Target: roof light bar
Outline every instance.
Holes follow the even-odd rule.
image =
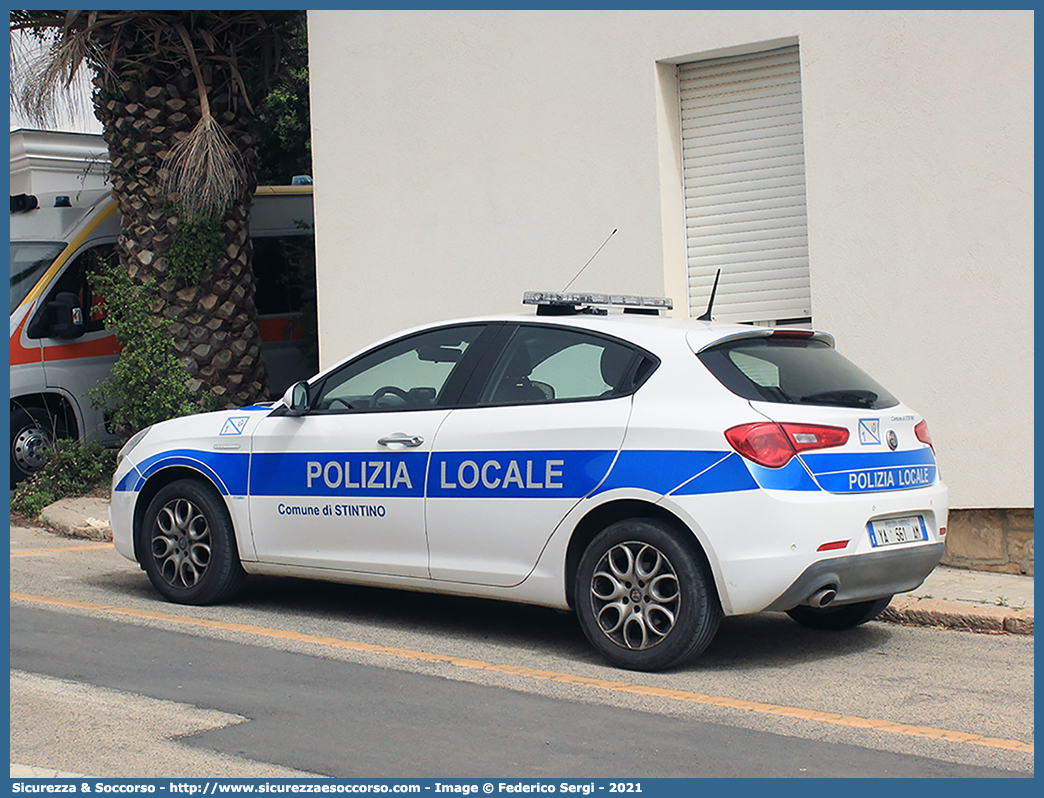
[[[671,298],[615,294],[543,292],[530,291],[524,293],[523,304],[543,306],[566,306],[575,307],[580,305],[610,307],[662,309],[673,310],[673,302]]]

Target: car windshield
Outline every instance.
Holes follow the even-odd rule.
[[[59,242],[39,242],[35,243],[11,242],[10,291],[11,304],[10,309],[11,314],[19,306],[42,275],[66,246]]]
[[[700,361],[732,392],[747,399],[779,403],[821,405],[872,409],[892,407],[898,404],[898,400],[879,384],[825,342],[811,339],[768,336],[723,343],[699,354]]]

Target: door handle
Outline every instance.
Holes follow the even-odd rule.
[[[383,446],[393,446],[398,445],[408,447],[416,447],[422,445],[424,440],[420,435],[409,436],[402,433],[394,433],[388,436],[380,438],[377,442]]]

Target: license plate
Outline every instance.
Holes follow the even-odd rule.
[[[921,515],[901,518],[889,519],[868,522],[868,530],[872,547],[877,547],[927,540],[927,532]]]

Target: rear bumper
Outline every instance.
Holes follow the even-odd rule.
[[[844,495],[816,491],[755,489],[744,492],[665,497],[660,504],[681,519],[697,536],[710,562],[725,615],[740,615],[796,606],[832,580],[840,590],[834,601],[852,602],[915,589],[942,557],[947,513],[947,489],[941,481],[925,488]],[[927,533],[925,541],[882,547],[873,546],[867,527],[869,521],[920,515]],[[816,584],[804,595],[793,595],[820,576],[823,584]]]
[[[933,570],[943,555],[945,544],[940,542],[931,544],[833,558],[813,563],[774,601],[766,609],[770,611],[785,611],[800,605],[822,588],[832,587],[837,594],[831,606],[880,598],[916,589]]]

